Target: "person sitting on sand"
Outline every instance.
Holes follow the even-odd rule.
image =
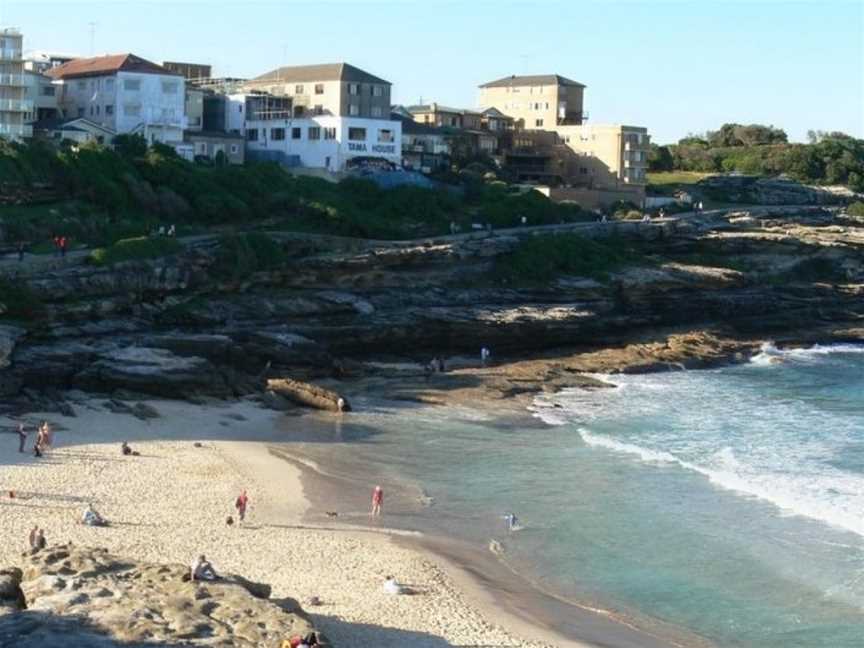
[[[130,446],[129,447],[128,442],[124,441],[121,445],[121,451],[124,456],[127,456],[132,454],[132,450]]]
[[[206,556],[202,554],[192,563],[190,571],[190,577],[192,581],[201,580],[215,580],[218,578],[214,568],[211,563],[207,561]]]
[[[392,595],[399,595],[404,593],[404,588],[396,581],[394,577],[388,575],[383,585],[383,589],[384,593]]]
[[[44,534],[44,530],[40,528],[37,531],[35,542],[34,550],[38,551],[43,549],[48,545]]]
[[[88,526],[107,526],[108,524],[106,520],[96,511],[92,503],[89,503],[83,514],[82,513],[81,523]]]

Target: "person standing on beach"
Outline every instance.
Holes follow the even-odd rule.
[[[22,422],[18,425],[19,447],[19,453],[24,453],[26,444],[27,434],[24,423]]]
[[[245,516],[248,504],[248,497],[245,488],[237,498],[235,502],[235,507],[238,512],[238,517],[241,524],[245,520]]]
[[[376,485],[373,490],[372,497],[372,503],[371,516],[380,516],[382,512],[383,498],[383,490],[380,485]]]
[[[39,531],[39,527],[35,525],[31,531],[30,530],[29,537],[29,546],[31,550],[36,548],[37,544],[37,539]]]

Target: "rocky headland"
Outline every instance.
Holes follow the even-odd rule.
[[[144,395],[195,400],[264,394],[266,378],[310,379],[348,394],[375,391],[401,398],[438,402],[467,394],[499,398],[589,382],[584,373],[699,368],[748,358],[767,340],[790,344],[861,340],[864,309],[864,225],[835,207],[762,207],[646,223],[620,222],[530,228],[407,242],[380,242],[273,232],[291,259],[281,268],[226,282],[212,275],[218,239],[202,237],[172,257],[97,267],[75,259],[1,265],[0,273],[27,289],[42,305],[37,318],[0,326],[0,393],[4,410],[69,410],[63,392],[79,389],[124,398]],[[502,282],[493,270],[528,237],[575,231],[586,237],[611,238],[638,251],[633,262],[601,279],[563,275],[544,283]],[[449,372],[428,378],[421,367],[432,357],[447,357]],[[496,366],[481,369],[475,359],[482,345],[492,348]],[[267,402],[288,407],[284,399]]]

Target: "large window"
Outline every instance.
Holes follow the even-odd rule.
[[[246,129],[246,136],[247,140],[251,142],[258,141],[258,129]]]
[[[349,83],[348,86],[348,94],[351,95],[355,95],[355,96],[360,94],[360,85],[356,83]]]
[[[316,115],[321,115],[325,112],[324,111],[323,105],[317,104],[316,104],[313,109],[313,114]]]
[[[373,87],[372,94],[374,97],[382,97],[384,94],[384,90],[383,86],[378,85],[374,85]]]
[[[297,84],[299,85],[295,85],[295,94],[303,94],[304,92],[304,86],[301,84]]]
[[[321,127],[309,127],[308,132],[308,140],[320,140],[321,136]]]
[[[535,122],[535,127],[543,127],[544,123],[544,120],[542,119],[536,119]]]
[[[371,116],[374,117],[379,117],[379,118],[383,116],[383,111],[382,107],[378,106],[375,106],[371,107]]]
[[[275,141],[281,141],[286,139],[286,133],[285,128],[271,128],[271,139]]]
[[[348,139],[354,141],[366,141],[366,129],[362,128],[350,127],[348,133]]]
[[[393,142],[393,131],[388,129],[380,129],[378,132],[378,142],[384,142],[388,143]]]
[[[55,96],[55,92],[56,88],[52,85],[45,85],[47,86],[42,86],[41,91],[42,96],[46,96],[51,97]]]
[[[322,83],[317,83],[319,84],[315,84],[314,89],[315,94],[318,95],[324,94],[324,84]]]
[[[114,89],[114,80],[113,78],[109,78],[105,80],[105,90],[108,91],[113,91]]]
[[[124,87],[123,85],[125,91],[139,91],[140,89],[141,81],[137,79],[125,79],[124,82]]]
[[[292,139],[295,140],[300,140],[302,137],[302,129],[299,127],[293,127],[292,130]]]
[[[324,140],[334,140],[336,137],[336,127],[324,127]]]
[[[105,106],[105,114],[108,115],[113,115],[114,113],[114,106],[109,104]]]
[[[360,111],[359,110],[359,106],[356,104],[350,104],[349,107],[349,115],[352,116],[358,116]]]

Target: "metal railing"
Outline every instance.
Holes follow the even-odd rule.
[[[22,87],[26,85],[25,76],[16,74],[0,74],[0,85],[7,86]]]
[[[0,111],[11,112],[31,112],[34,107],[34,103],[30,100],[8,99],[0,99]]]

